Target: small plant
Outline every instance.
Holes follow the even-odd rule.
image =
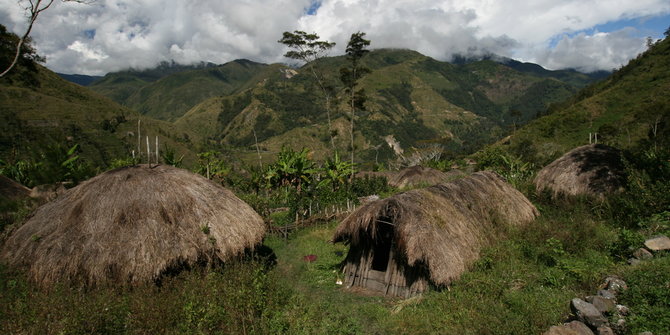
[[[203,225],[200,227],[202,232],[206,235],[209,235],[210,233],[210,227],[207,225]]]

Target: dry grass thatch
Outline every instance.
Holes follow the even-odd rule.
[[[561,196],[589,195],[603,197],[607,194],[621,190],[625,182],[625,173],[620,151],[615,148],[600,144],[592,144],[575,148],[541,170],[535,179],[536,191],[541,192],[548,189],[554,197]]]
[[[435,185],[427,188],[408,191],[389,198],[369,203],[350,214],[337,228],[334,237],[334,241],[347,241],[351,243],[350,251],[377,239],[378,225],[389,224],[394,228],[393,254],[402,258],[396,263],[412,266],[423,264],[429,269],[431,283],[439,286],[446,285],[461,275],[473,261],[477,259],[481,248],[487,245],[495,238],[502,227],[525,224],[533,220],[539,213],[524,195],[515,189],[496,174],[491,172],[479,172],[467,177],[448,183]]]
[[[453,174],[459,174],[457,173],[447,174],[441,171],[432,168],[419,166],[412,166],[398,172],[389,179],[389,185],[399,188],[404,188],[422,186],[429,186],[450,181],[458,177]]]
[[[17,200],[28,197],[30,193],[30,189],[7,177],[0,175],[0,199]]]
[[[160,279],[163,274],[189,265],[223,261],[237,255],[259,243],[264,236],[265,226],[261,217],[249,206],[228,190],[196,174],[169,166],[150,167],[142,165],[112,170],[95,177],[69,190],[57,199],[40,207],[29,220],[9,237],[0,255],[6,262],[16,266],[26,266],[32,279],[44,286],[63,281],[88,285],[107,283],[123,283],[132,284]]]

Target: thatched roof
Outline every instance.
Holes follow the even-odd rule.
[[[430,280],[437,285],[445,285],[459,277],[478,256],[481,249],[495,239],[502,226],[511,226],[524,224],[533,220],[539,214],[536,208],[518,191],[493,172],[479,172],[467,177],[448,183],[435,185],[427,188],[411,190],[386,199],[372,202],[364,205],[352,213],[338,226],[334,235],[334,241],[349,241],[352,249],[363,243],[363,239],[376,239],[377,224],[393,224],[395,232],[394,238],[395,252],[405,258],[408,265],[413,266],[421,263],[427,265],[430,273]]]
[[[424,185],[428,186],[446,182],[454,179],[453,175],[448,175],[441,171],[432,168],[419,166],[413,166],[397,172],[394,176],[389,179],[389,185],[399,188],[415,187],[417,186]]]
[[[30,193],[30,189],[7,177],[0,175],[0,199],[16,200],[28,197]]]
[[[167,271],[173,271],[189,265],[224,261],[261,242],[265,229],[263,220],[253,209],[228,190],[200,176],[184,170],[168,166],[152,167],[142,165],[112,170],[97,176],[71,189],[55,200],[40,207],[29,220],[9,237],[0,256],[11,265],[28,267],[30,277],[44,286],[63,281],[93,285],[106,282],[131,284],[159,279]]]
[[[607,194],[619,191],[623,186],[626,180],[621,154],[618,149],[601,144],[592,144],[575,148],[541,170],[535,179],[536,191],[541,192],[548,189],[554,197],[561,195],[573,196],[578,195],[593,195],[601,198]]]

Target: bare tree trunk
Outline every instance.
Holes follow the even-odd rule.
[[[252,128],[255,141],[255,144],[258,157],[259,162],[259,166],[261,169],[262,170],[263,168],[260,151],[259,149],[258,142],[255,130],[255,128]]]
[[[28,26],[24,34],[20,38],[17,44],[16,51],[13,60],[7,69],[0,73],[0,77],[5,76],[17,63],[19,59],[23,45],[28,37],[37,18],[40,13],[45,10],[49,8],[52,4],[54,0],[47,0],[46,5],[40,8],[42,4],[43,0],[31,0],[29,7],[25,8],[30,14]]]

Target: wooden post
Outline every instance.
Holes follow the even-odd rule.
[[[138,146],[137,150],[138,154],[138,162],[142,163],[141,162],[141,136],[140,132],[141,130],[140,126],[141,122],[141,119],[138,118],[138,130],[137,134],[138,142]]]
[[[150,146],[149,137],[147,136],[146,135],[147,152],[147,161],[149,165],[150,168],[151,166],[151,165],[150,158],[151,160]]]
[[[160,164],[159,163],[159,144],[158,137],[157,135],[155,139],[156,141],[155,140],[156,148],[156,165]]]

